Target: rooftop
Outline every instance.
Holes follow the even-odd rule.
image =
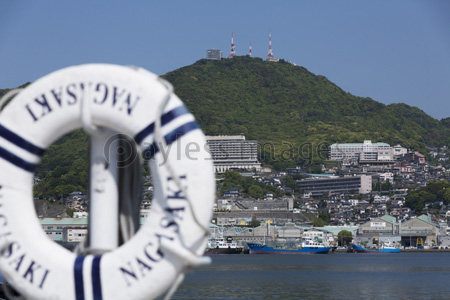
[[[245,136],[243,135],[220,135],[218,136],[206,136],[206,140],[225,140],[223,141],[232,140],[245,140]]]

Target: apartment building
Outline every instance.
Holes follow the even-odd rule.
[[[222,173],[229,170],[236,169],[261,171],[261,165],[258,160],[258,142],[255,140],[246,140],[244,135],[227,136],[206,136],[207,144],[214,162],[214,168],[216,173]]]

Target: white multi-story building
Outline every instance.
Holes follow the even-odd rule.
[[[379,176],[380,180],[383,181],[389,181],[392,185],[394,182],[394,174],[391,172],[387,172],[383,173],[380,173]]]
[[[207,144],[214,161],[214,168],[216,173],[222,173],[231,169],[239,169],[261,171],[261,165],[258,160],[258,142],[254,140],[252,141],[246,141],[244,135],[237,135],[235,136],[206,136]]]
[[[332,144],[329,148],[329,159],[332,160],[343,161],[347,160],[366,161],[392,161],[394,157],[393,147],[386,143],[373,143],[369,140],[367,140],[362,143]]]
[[[408,152],[407,148],[405,148],[400,145],[396,145],[394,146],[393,147],[393,154],[394,156],[398,156],[398,157],[406,155]]]

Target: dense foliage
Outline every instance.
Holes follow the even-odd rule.
[[[308,213],[302,213],[312,224],[315,227],[322,227],[329,224],[330,217],[328,213],[329,212],[321,212],[318,217]]]
[[[277,63],[264,61],[259,58],[237,57],[219,61],[201,60],[192,65],[168,73],[164,77],[174,85],[177,94],[194,114],[207,135],[245,134],[248,139],[257,139],[261,144],[262,160],[269,162],[285,162],[286,167],[292,166],[292,158],[301,163],[314,163],[314,159],[326,158],[326,145],[337,142],[345,143],[358,142],[369,139],[375,142],[384,142],[394,145],[398,144],[426,153],[426,145],[438,146],[450,143],[450,121],[446,119],[439,121],[427,115],[420,109],[403,104],[384,105],[369,98],[356,97],[344,91],[324,77],[315,75],[303,67],[297,66],[281,61]]]
[[[39,167],[36,171],[36,175],[39,181],[35,187],[34,192],[35,196],[47,198],[58,198],[65,196],[74,191],[86,192],[88,179],[88,135],[81,130],[77,130],[60,139],[46,150]]]
[[[450,204],[450,183],[446,180],[430,180],[425,187],[419,189],[414,191],[409,192],[406,198],[405,205],[419,213],[424,210],[425,206],[427,205],[431,207],[440,207],[440,202],[446,205]]]
[[[241,175],[237,172],[231,171],[226,171],[221,178],[222,180],[218,189],[220,197],[231,189],[237,188],[240,194],[246,196],[251,197],[257,199],[262,199],[265,194],[272,194],[275,196],[280,196],[283,194],[273,186],[265,184],[256,180],[251,177],[245,177]]]
[[[293,167],[297,164],[309,166],[312,172],[320,172],[320,165],[326,157],[327,145],[336,142],[360,142],[369,139],[375,142],[386,142],[392,145],[399,144],[425,153],[426,145],[439,146],[450,143],[450,118],[439,121],[432,118],[419,109],[405,104],[384,105],[369,98],[356,97],[344,91],[324,77],[315,75],[303,67],[292,65],[282,60],[278,63],[266,62],[259,58],[237,57],[218,61],[202,59],[192,65],[170,72],[163,77],[173,84],[175,91],[193,113],[206,134],[211,135],[244,134],[249,139],[257,139],[260,143],[260,161],[278,170]],[[76,190],[85,191],[87,184],[87,157],[88,137],[80,130],[60,140],[46,152],[37,174],[41,180],[35,190],[36,195],[44,197],[59,197]],[[258,184],[251,184],[256,187],[242,186],[244,191],[253,195],[262,195]],[[0,90],[0,96],[4,94],[9,90]]]
[[[346,246],[350,244],[352,242],[353,238],[351,231],[343,230],[338,233],[338,242],[339,246]]]

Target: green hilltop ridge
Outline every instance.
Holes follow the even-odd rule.
[[[208,135],[234,135],[242,133],[249,139],[255,139],[264,145],[271,144],[275,146],[274,152],[285,160],[279,167],[310,163],[308,149],[302,148],[303,154],[292,150],[287,145],[293,145],[296,150],[304,144],[321,145],[323,151],[326,144],[361,142],[365,140],[388,143],[414,149],[425,154],[427,146],[441,146],[450,143],[450,118],[437,120],[429,116],[419,109],[402,103],[385,105],[369,98],[358,97],[344,91],[325,77],[313,74],[303,67],[293,65],[283,60],[276,62],[266,62],[261,59],[241,56],[218,61],[202,59],[191,65],[170,72],[162,76],[174,85],[175,92],[195,116],[204,133]],[[42,179],[35,187],[35,195],[42,197],[52,196],[58,198],[75,190],[86,191],[87,184],[88,146],[87,134],[79,130],[61,139],[47,150],[36,173]],[[273,167],[277,162],[273,156],[263,155],[262,160]],[[326,152],[322,152],[322,158],[315,151],[312,162],[320,162]],[[0,90],[1,96],[9,90]],[[265,146],[262,154],[269,151]]]
[[[205,133],[211,135],[244,133],[248,139],[277,143],[288,142],[296,144],[307,143],[348,143],[369,140],[388,143],[392,145],[399,144],[405,147],[425,151],[427,145],[444,145],[450,141],[450,120],[446,119],[439,121],[429,116],[419,109],[402,103],[398,104],[385,105],[369,98],[358,97],[344,91],[325,77],[313,74],[303,67],[293,65],[282,60],[278,62],[266,62],[259,58],[241,57],[217,61],[202,59],[192,65],[167,73],[163,77],[173,84],[176,93],[193,113]]]

